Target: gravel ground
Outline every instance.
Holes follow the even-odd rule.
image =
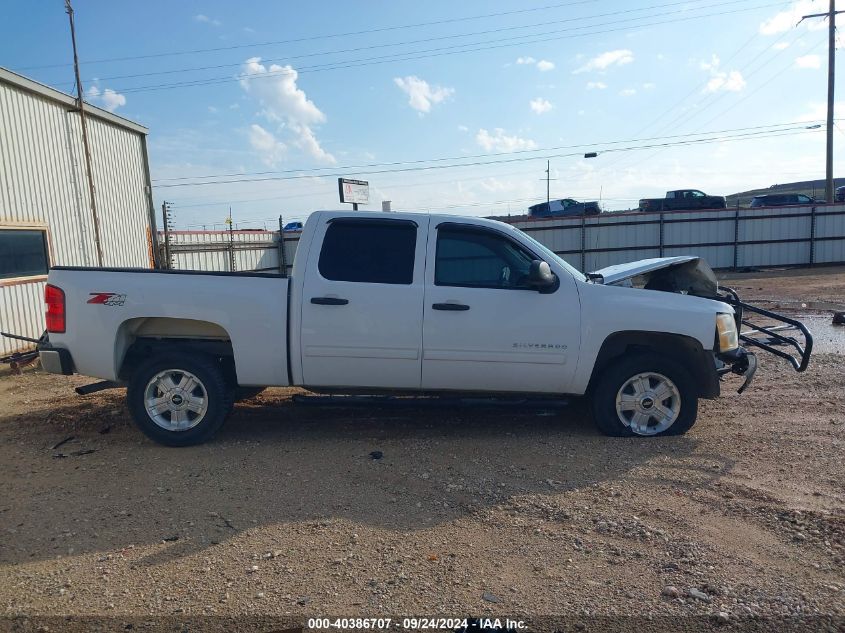
[[[845,355],[821,353],[803,375],[772,358],[763,358],[753,387],[739,397],[736,380],[724,385],[721,400],[703,401],[697,425],[686,436],[643,440],[599,437],[580,404],[561,412],[537,411],[322,409],[294,405],[289,397],[296,390],[272,389],[240,405],[215,441],[199,447],[172,450],[150,443],[131,425],[120,389],[79,398],[71,390],[88,378],[51,376],[38,371],[0,378],[0,601],[7,630],[93,628],[91,617],[107,628],[189,630],[268,628],[304,616],[501,616],[533,618],[535,629],[602,630],[612,621],[617,629],[691,628],[840,631],[845,625],[845,463]],[[845,271],[833,270],[811,276],[744,276],[731,281],[748,298],[785,302],[836,302],[845,296]],[[562,616],[557,623],[539,616]]]

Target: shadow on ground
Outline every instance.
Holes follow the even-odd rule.
[[[261,526],[339,520],[399,531],[422,530],[494,507],[515,496],[534,493],[555,495],[630,476],[630,470],[652,461],[663,483],[702,463],[720,462],[717,472],[701,467],[699,475],[707,480],[720,476],[733,465],[715,455],[694,455],[698,442],[691,436],[645,440],[609,438],[597,435],[581,404],[564,411],[520,413],[494,410],[322,409],[294,405],[285,394],[268,393],[239,406],[216,439],[206,445],[178,449],[162,447],[147,440],[131,425],[119,390],[90,399],[65,399],[48,409],[0,419],[0,452],[7,494],[0,504],[0,520],[5,534],[0,545],[0,562],[5,564],[46,559],[61,555],[116,551],[128,546],[171,541],[165,550],[143,560],[146,565],[184,556]],[[73,439],[54,450],[54,443],[71,435]]]

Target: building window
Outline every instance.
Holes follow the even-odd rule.
[[[335,281],[410,285],[413,279],[417,229],[412,222],[393,222],[357,220],[344,221],[340,220],[329,223],[318,262],[319,273],[326,279]]]
[[[48,273],[49,265],[46,232],[42,230],[0,229],[0,279],[42,276]]]

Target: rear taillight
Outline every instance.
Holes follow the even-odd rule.
[[[48,284],[45,289],[45,301],[47,306],[46,315],[46,328],[49,333],[65,333],[66,329],[66,311],[65,294],[63,290],[55,286]]]

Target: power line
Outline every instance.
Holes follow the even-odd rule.
[[[509,40],[521,39],[526,41],[493,44],[488,46],[477,46],[488,42],[480,42],[402,53],[329,63],[289,70],[270,71],[257,75],[240,74],[236,76],[216,77],[178,82],[121,88],[115,90],[124,94],[221,84],[245,80],[256,80],[288,74],[297,74],[354,68],[403,61],[407,61],[505,48],[538,43],[598,35],[630,30],[631,26],[571,35],[556,35],[552,37],[535,37],[539,35],[546,35],[602,26],[605,24],[587,26],[576,27],[532,35],[526,35],[504,39]],[[636,25],[640,28],[740,13],[780,5],[779,1],[738,9],[647,23]],[[631,22],[642,18],[628,19],[611,22],[607,24]],[[464,47],[467,50],[452,50]],[[537,39],[524,40],[530,37]],[[498,39],[494,42],[503,42]]]
[[[732,104],[726,109],[720,112],[698,128],[699,130],[725,115],[732,110],[753,96],[765,87],[769,85],[769,81],[779,75],[782,71],[778,69],[766,82],[761,82],[759,86],[738,101]],[[707,108],[716,104],[721,99],[717,98],[716,100],[710,102],[707,106],[691,114],[684,123],[688,122]],[[661,148],[636,162],[634,166],[651,159],[666,149]],[[752,76],[771,62],[786,49],[783,49],[768,61],[751,72],[748,77]],[[807,51],[811,52],[820,46],[823,40]],[[724,97],[726,93],[722,93],[719,97]]]
[[[606,153],[643,150],[663,147],[705,144],[716,142],[726,142],[736,140],[748,140],[754,138],[768,138],[805,133],[809,131],[806,125],[798,127],[747,133],[730,136],[714,137],[656,144],[600,150],[599,153]],[[292,180],[347,176],[359,174],[342,171],[322,174],[317,176],[301,174],[263,178],[245,178],[165,185],[159,185],[159,188],[182,187],[192,187],[210,185]],[[463,167],[522,162],[539,158],[532,156],[446,165],[433,165],[377,170],[364,172],[369,175],[418,171],[425,171]],[[543,159],[579,156],[581,152],[554,154],[543,156]]]
[[[421,164],[427,163],[476,159],[557,151],[568,149],[585,148],[660,140],[683,138],[705,134],[721,134],[759,130],[776,131],[771,128],[784,128],[788,126],[809,124],[803,120],[783,123],[736,128],[704,132],[679,134],[671,135],[577,144],[540,148],[459,156],[440,157],[407,161],[396,161],[355,165],[305,168],[256,172],[237,172],[157,179],[153,179],[153,183],[164,183],[178,181],[217,178],[228,178],[244,176],[262,176],[278,174],[293,174],[312,173],[331,170],[353,170]],[[179,186],[159,184],[159,187]],[[185,183],[189,184],[203,184],[201,183]]]
[[[705,100],[705,105],[691,113],[683,112],[656,128],[660,130],[688,122],[719,102],[728,93],[709,95]],[[755,56],[751,60],[740,67],[739,72],[745,71],[751,66],[765,53],[771,50],[789,33],[785,32],[778,39]],[[753,76],[780,56],[788,47],[780,50],[744,78],[749,78]],[[664,150],[659,150],[637,161],[634,165],[649,160]],[[613,161],[604,167],[605,171],[615,164],[618,170],[619,161]],[[698,128],[699,130],[714,121],[717,116]],[[765,82],[750,94],[755,93],[769,82]],[[702,85],[706,87],[710,80],[709,77]],[[797,35],[792,43],[802,36]],[[624,166],[625,159],[620,159]],[[726,112],[733,108],[729,108]]]
[[[392,26],[340,33],[318,35],[292,39],[246,44],[242,44],[219,47],[173,51],[133,56],[115,57],[90,60],[85,60],[86,64],[104,63],[196,54],[255,47],[297,43],[326,39],[364,35],[375,33],[400,30],[482,19],[520,14],[595,3],[600,0],[577,0],[575,1],[509,11],[446,19],[434,21]],[[28,70],[63,67],[69,66],[65,64],[50,64],[45,65],[22,67],[21,70]]]
[[[688,8],[672,12],[665,12],[661,15],[668,15],[700,10],[752,1],[753,0],[732,0],[701,6],[690,6],[688,0],[590,15],[573,17],[524,25],[499,27],[499,28],[398,42],[379,44],[327,51],[322,51],[264,59],[263,63],[283,62],[298,59],[355,52],[439,41],[525,29],[552,25],[653,10],[682,5]],[[244,62],[241,62],[213,65],[130,74],[98,77],[99,81],[107,81],[170,74],[176,74],[241,66]],[[659,17],[659,14],[654,16],[642,16],[630,20],[648,19],[652,17]],[[590,25],[578,28],[593,28],[600,25]],[[416,51],[409,51],[402,54],[410,54]],[[532,37],[531,34],[518,37]],[[469,46],[474,44],[459,45]],[[607,23],[613,24],[619,21]]]

